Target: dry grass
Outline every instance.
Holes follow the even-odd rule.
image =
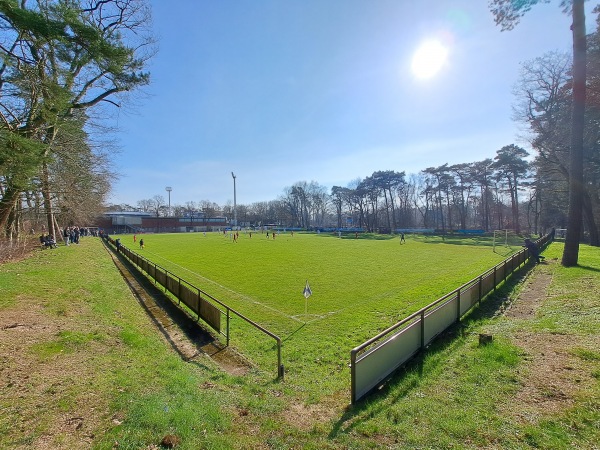
[[[11,261],[15,262],[23,259],[29,256],[33,252],[40,249],[39,239],[29,236],[15,240],[0,239],[0,264],[2,264]]]

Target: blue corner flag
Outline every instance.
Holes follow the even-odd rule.
[[[312,292],[308,282],[308,279],[306,282],[306,285],[303,292],[304,297],[307,299],[312,295]]]

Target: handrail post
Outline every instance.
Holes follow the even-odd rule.
[[[352,350],[351,351],[351,360],[350,364],[351,374],[351,404],[354,404],[356,401],[356,353],[357,353],[355,349],[354,349]]]
[[[423,350],[425,346],[425,312],[424,308],[421,312],[420,316],[421,326],[421,350]]]
[[[456,319],[457,323],[460,319],[461,315],[461,309],[460,305],[461,301],[461,290],[460,288],[456,290],[457,294],[457,309],[456,311],[457,313]]]
[[[226,317],[226,346],[229,346],[230,342],[230,308],[227,307],[226,312],[227,312]]]
[[[276,342],[277,340],[278,352],[278,379],[279,379],[283,380],[284,376],[284,367],[282,363],[281,348],[281,339],[277,337]]]

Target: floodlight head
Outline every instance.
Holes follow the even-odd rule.
[[[233,172],[231,172],[232,178],[235,179],[236,177]]]

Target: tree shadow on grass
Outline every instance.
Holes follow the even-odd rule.
[[[362,232],[357,235],[353,232],[342,232],[341,236],[336,232],[323,232],[318,235],[319,237],[340,239],[345,240],[390,240],[399,238],[398,235],[384,234],[370,233],[366,233]]]
[[[595,272],[600,272],[600,268],[590,266],[582,265],[578,265],[575,267],[585,270]]]
[[[491,293],[459,321],[450,327],[408,362],[385,379],[367,395],[353,405],[348,405],[343,414],[335,424],[329,434],[330,439],[348,433],[361,424],[367,422],[380,413],[385,411],[389,405],[403,400],[416,390],[431,376],[435,376],[439,371],[435,369],[446,364],[448,360],[448,355],[462,346],[467,338],[484,322],[504,312],[509,301],[509,295],[516,287],[523,282],[533,266],[527,265],[517,271],[506,281]]]

